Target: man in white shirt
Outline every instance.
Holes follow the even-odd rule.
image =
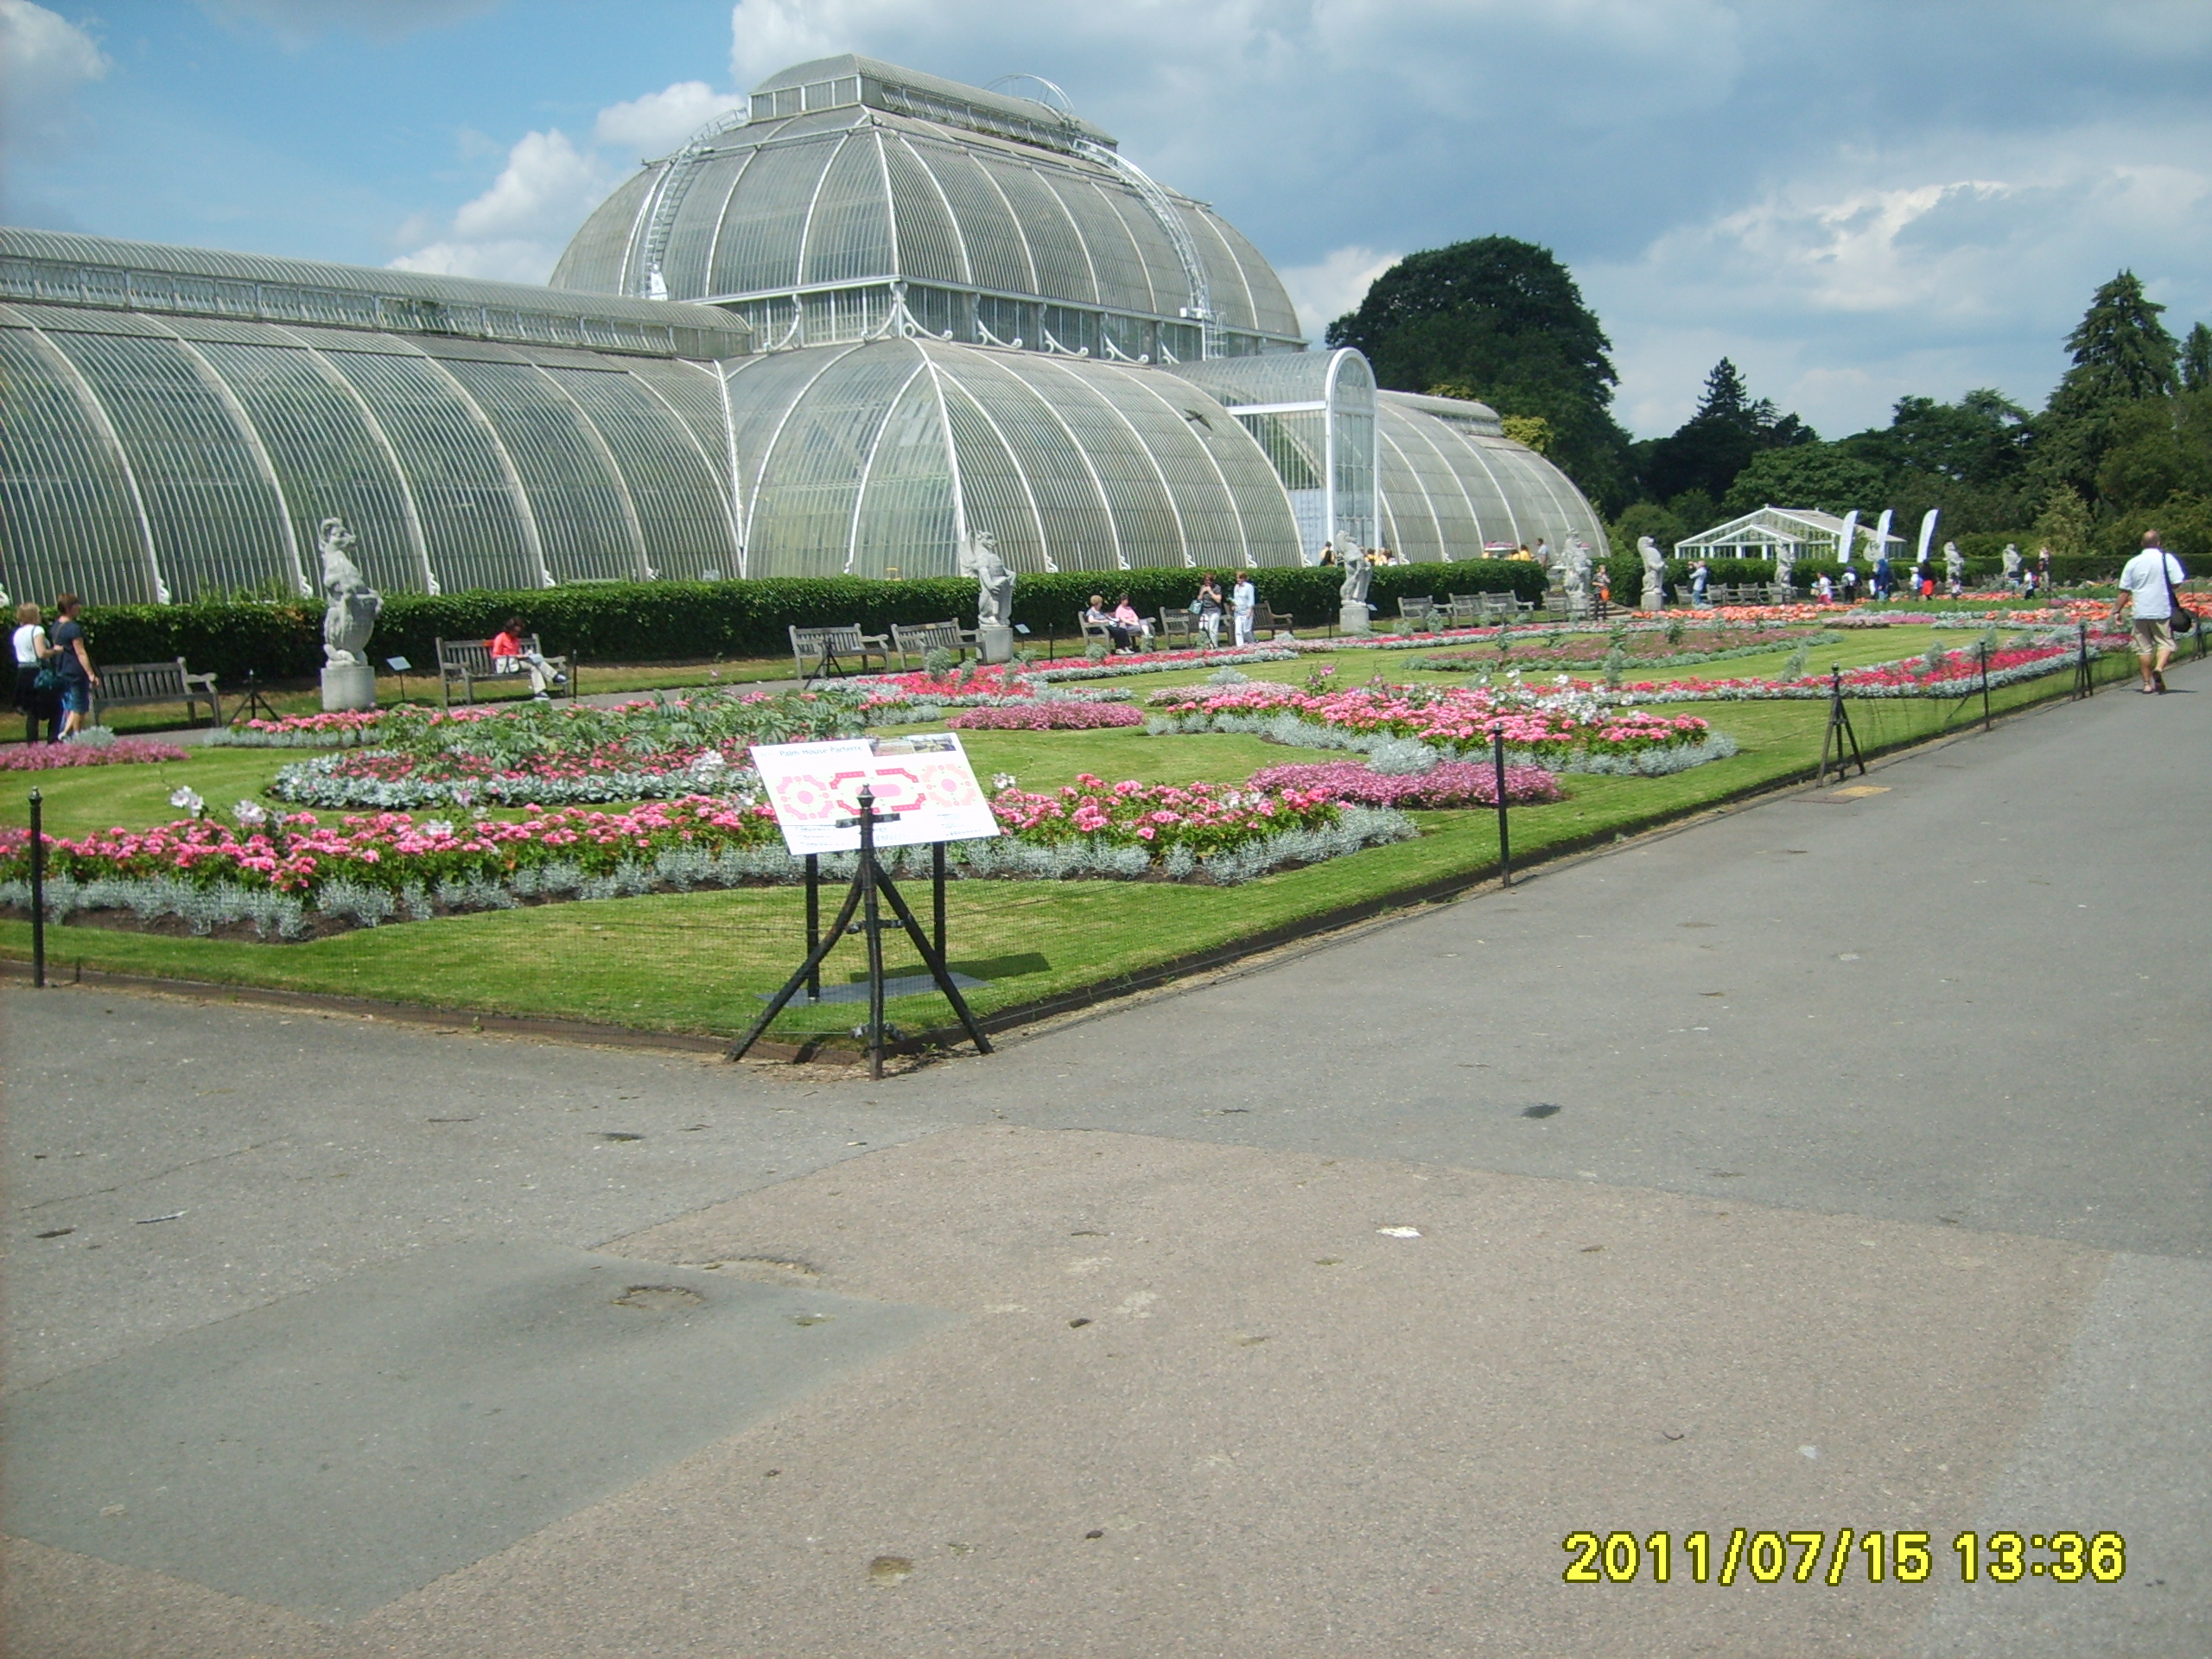
[[[2121,605],[2132,606],[2133,641],[2142,681],[2139,690],[2144,694],[2164,693],[2167,689],[2162,674],[2175,648],[2171,621],[2174,604],[2173,586],[2187,579],[2179,561],[2162,548],[2160,532],[2150,530],[2143,535],[2143,550],[2129,560],[2118,578],[2121,592],[2113,609],[2116,620]]]
[[[1256,601],[1256,593],[1249,571],[1239,570],[1231,592],[1231,609],[1234,624],[1233,641],[1237,646],[1251,645]]]

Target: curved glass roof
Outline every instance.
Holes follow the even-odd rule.
[[[1377,407],[1382,540],[1397,554],[1418,562],[1495,556],[1544,539],[1557,550],[1578,535],[1600,557],[1608,545],[1602,520],[1568,478],[1538,453],[1514,441],[1485,433],[1473,421],[1439,418],[1422,405],[1448,401],[1380,392]]]
[[[1260,448],[1215,401],[1163,372],[920,339],[893,339],[751,358],[728,365],[749,575],[951,575],[963,534],[986,529],[1015,571],[1300,563],[1300,541],[1287,496]]]
[[[750,350],[750,325],[727,312],[613,296],[583,301],[536,286],[127,241],[81,234],[0,226],[0,298],[143,312],[216,316],[446,335],[664,355],[718,359]]]
[[[690,575],[733,568],[734,543],[721,389],[714,366],[677,359],[210,318],[143,315],[73,307],[0,304],[0,587],[18,596],[75,591],[95,603],[158,602],[233,593],[305,594],[314,592],[315,530],[324,516],[342,516],[359,537],[359,560],[373,585],[388,591],[531,588],[581,580]]]
[[[726,304],[865,284],[929,283],[1004,299],[1040,301],[1166,321],[1190,321],[1202,295],[1233,350],[1293,349],[1303,342],[1294,310],[1276,274],[1249,242],[1205,205],[1154,184],[1117,157],[1109,138],[1039,103],[959,86],[858,58],[802,66],[766,83],[745,125],[708,131],[618,189],[577,233],[550,278],[556,288]],[[1039,130],[1024,135],[1014,118],[1026,111]],[[778,89],[781,82],[820,73],[822,80]]]

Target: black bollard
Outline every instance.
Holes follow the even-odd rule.
[[[1501,883],[1505,888],[1512,886],[1512,872],[1510,864],[1505,750],[1502,728],[1493,728],[1493,747],[1496,801],[1500,842]]]
[[[44,851],[42,825],[42,793],[35,788],[29,792],[29,880],[32,920],[33,976],[35,987],[42,988],[46,985],[45,950]]]
[[[820,998],[819,966],[814,961],[820,942],[819,886],[819,856],[810,853],[804,856],[804,884],[805,917],[810,966],[806,981],[808,1001],[818,1001]]]

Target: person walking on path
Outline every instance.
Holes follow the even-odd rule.
[[[1233,616],[1233,643],[1241,647],[1251,645],[1256,600],[1256,593],[1249,571],[1239,570],[1230,593],[1230,606]]]
[[[48,637],[40,607],[33,602],[16,607],[16,626],[12,639],[16,671],[16,706],[26,716],[26,745],[37,743],[40,721],[45,720],[48,742],[59,741],[61,719],[58,694],[51,685],[42,688],[38,684],[43,669],[51,682],[54,649]]]
[[[77,619],[82,602],[73,594],[63,594],[57,601],[57,623],[51,638],[56,655],[55,665],[61,682],[61,706],[64,716],[62,736],[66,738],[82,731],[89,722],[92,690],[101,683],[86,652],[84,629]]]
[[[2172,620],[2178,601],[2172,584],[2188,579],[2179,561],[2162,548],[2160,531],[2145,531],[2142,550],[2128,561],[2119,578],[2120,591],[2113,613],[2116,620],[2122,606],[2132,607],[2133,644],[2142,682],[2139,690],[2145,694],[2164,693],[2167,689],[2163,675],[2174,651]]]

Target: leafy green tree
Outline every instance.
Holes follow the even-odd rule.
[[[2113,442],[2114,420],[2121,409],[2142,399],[2165,397],[2176,390],[2177,344],[2158,319],[2165,308],[2148,300],[2133,272],[2123,270],[2096,290],[2088,312],[2067,340],[2073,363],[2057,385],[2036,427],[2035,473],[2047,486],[2067,486],[2087,498],[2095,490],[2098,470]]]
[[[1719,508],[1725,516],[1739,515],[1769,505],[1844,513],[1853,509],[1878,511],[1884,500],[1886,479],[1881,469],[1848,452],[1841,444],[1815,443],[1762,451],[1739,473]]]
[[[1671,559],[1675,544],[1694,532],[1710,526],[1701,522],[1694,526],[1666,506],[1653,502],[1643,501],[1630,505],[1609,527],[1609,538],[1615,554],[1625,557],[1637,555],[1638,537],[1649,535],[1665,555]]]
[[[2184,391],[2198,391],[2212,389],[2212,327],[2201,321],[2196,323],[2183,341],[2180,350],[2179,373]]]
[[[2062,485],[2052,489],[2031,532],[2039,548],[2047,546],[2055,556],[2081,555],[2088,552],[2092,522],[2088,505],[2080,493],[2069,486]]]
[[[1459,387],[1507,416],[1541,419],[1553,434],[1549,456],[1605,507],[1616,510],[1630,496],[1624,460],[1628,437],[1609,413],[1617,378],[1608,340],[1567,268],[1547,249],[1511,238],[1489,237],[1408,256],[1377,278],[1357,308],[1329,325],[1327,344],[1354,346],[1368,355],[1382,387],[1408,391]]]
[[[1541,454],[1548,454],[1557,440],[1547,418],[1533,416],[1503,416],[1501,420],[1503,436],[1525,445]]]
[[[1770,399],[1752,399],[1739,369],[1725,357],[1709,372],[1696,412],[1672,435],[1637,446],[1634,460],[1647,497],[1667,500],[1694,488],[1717,501],[1726,499],[1738,475],[1760,451],[1819,442],[1818,435],[1795,415],[1782,416]]]

